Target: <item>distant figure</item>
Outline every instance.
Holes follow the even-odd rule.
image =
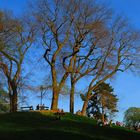
[[[108,125],[108,121],[106,119],[104,122],[104,126]]]
[[[41,110],[44,110],[45,106],[44,103],[41,107]]]
[[[30,110],[33,110],[33,106],[30,106]]]
[[[36,110],[39,110],[39,103],[36,107]]]
[[[116,122],[116,126],[119,126],[119,122],[117,120]]]
[[[62,111],[59,109],[56,111],[59,113]]]
[[[58,109],[56,115],[57,113],[57,119],[60,120],[61,118],[61,111],[62,110]]]
[[[61,113],[64,113],[64,111],[65,110],[61,109]]]
[[[121,126],[121,122],[117,121],[116,120],[116,125],[119,126]]]

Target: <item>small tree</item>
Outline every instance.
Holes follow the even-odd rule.
[[[131,107],[127,109],[124,114],[124,122],[126,125],[126,126],[130,127],[136,124],[136,122],[140,122],[140,108],[135,107]]]
[[[109,84],[105,83],[101,83],[93,92],[92,94],[96,94],[95,95],[94,97],[93,95],[89,101],[87,109],[87,111],[88,117],[91,113],[96,119],[101,119],[103,123],[104,121],[106,121],[104,120],[111,116],[112,114],[117,112],[117,104],[118,100],[116,96],[116,95],[113,94],[113,89]]]

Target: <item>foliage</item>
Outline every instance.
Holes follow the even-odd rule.
[[[114,90],[109,84],[105,83],[101,83],[93,92],[94,96],[93,95],[91,99],[90,99],[88,104],[87,111],[88,116],[93,115],[95,118],[99,119],[103,118],[102,117],[103,114],[106,120],[107,117],[109,117],[116,112],[117,112],[117,104],[118,100],[116,95],[113,94]]]
[[[8,95],[6,91],[4,91],[4,90],[0,85],[0,112],[8,112],[9,110],[9,100]]]
[[[136,122],[140,122],[140,108],[135,107],[131,107],[127,109],[124,114],[124,121],[127,126],[133,126]]]

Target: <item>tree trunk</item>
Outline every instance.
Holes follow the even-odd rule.
[[[87,108],[90,95],[91,92],[89,90],[86,94],[86,100],[85,100],[82,108],[81,115],[86,116],[86,110]]]
[[[10,101],[10,112],[17,112],[17,107],[18,97],[17,86],[15,85],[16,84],[11,82],[10,84],[11,88],[11,91],[9,91]]]
[[[101,114],[102,119],[101,117],[103,124],[105,121],[104,114],[104,110],[102,106],[102,116]]]
[[[17,94],[13,94],[15,95],[12,95],[12,112],[17,112]]]
[[[58,92],[54,90],[53,92],[53,96],[51,106],[52,111],[53,110],[57,110],[58,108],[58,103],[59,93]]]
[[[84,101],[84,102],[81,113],[82,116],[86,116],[86,111],[88,104],[88,100]]]
[[[71,81],[71,85],[70,96],[70,113],[74,113],[74,98],[75,86],[75,82],[73,81]]]
[[[51,105],[51,109],[54,110],[58,109],[58,101],[59,95],[59,91],[57,83],[57,78],[56,73],[55,66],[52,66],[51,68],[52,80],[53,94],[52,102]]]
[[[17,112],[17,107],[18,97],[17,93],[18,95],[17,90],[17,89],[18,88],[14,87],[12,89],[12,94],[10,96],[10,112]]]
[[[11,93],[9,93],[10,101],[10,112],[12,112],[12,97]]]

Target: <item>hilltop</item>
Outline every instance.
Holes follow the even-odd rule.
[[[18,139],[23,140],[40,140],[38,139],[45,140],[54,140],[58,139],[63,140],[69,139],[84,140],[140,140],[140,134],[136,132],[130,131],[124,128],[118,127],[103,127],[97,126],[95,120],[87,118],[88,117],[83,117],[76,115],[74,115],[67,113],[60,119],[62,120],[57,120],[55,115],[53,113],[39,112],[18,112],[16,113],[12,113],[0,114],[0,139],[3,140],[7,140],[11,139],[18,140]]]

